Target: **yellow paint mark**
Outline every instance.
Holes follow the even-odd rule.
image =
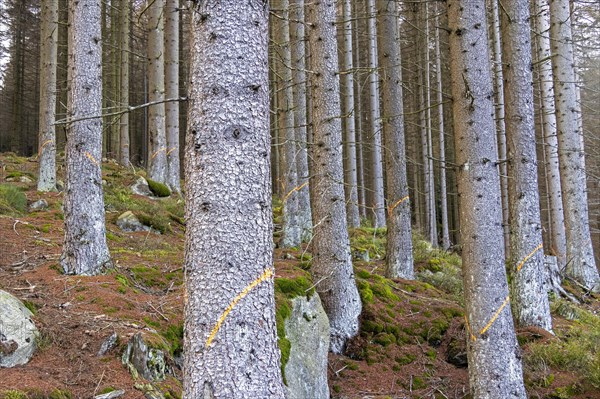
[[[470,337],[472,341],[476,341],[477,338],[475,336],[472,331],[470,324],[466,315],[464,317],[466,323],[466,327]]]
[[[39,154],[41,154],[45,147],[49,144],[53,143],[53,140],[51,139],[46,140],[42,145],[41,145],[39,150]]]
[[[539,245],[521,261],[517,267],[517,272],[519,272],[527,261],[528,260],[539,250],[543,247],[543,244],[541,244]]]
[[[499,316],[501,312],[504,309],[511,299],[508,295],[503,303],[499,308],[494,315],[486,325],[480,330],[479,334],[482,335],[490,328]]]
[[[159,153],[168,150],[164,147],[163,147],[159,149],[151,155],[151,159],[154,159]]]
[[[282,201],[285,202],[291,195],[293,193],[300,190],[305,187],[308,183],[308,181],[299,186],[297,186],[290,191],[283,199]]]
[[[173,147],[167,151],[166,153],[167,157],[169,154],[177,149],[177,147]]]
[[[388,214],[391,218],[393,212],[395,208],[405,201],[409,199],[409,195],[407,195],[399,200],[391,206],[388,209]]]
[[[96,166],[100,167],[100,165],[98,161],[87,151],[86,150],[85,154],[88,159],[93,162]]]
[[[253,281],[245,288],[233,299],[219,318],[215,326],[212,330],[205,344],[205,348],[208,348],[228,315],[239,302],[253,289],[261,283],[274,276],[274,271],[271,267],[263,272],[258,278]]]

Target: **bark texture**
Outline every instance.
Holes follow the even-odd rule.
[[[68,116],[71,121],[67,126],[66,170],[64,206],[64,222],[65,236],[63,250],[60,261],[65,274],[92,275],[99,274],[110,265],[110,257],[107,245],[101,171],[102,149],[102,121],[100,117],[82,120],[78,119],[101,115],[102,83],[101,58],[102,54],[100,18],[100,4],[95,0],[82,0],[70,3],[69,14],[70,30],[68,67],[70,86],[68,101]]]
[[[126,0],[120,0],[120,13],[122,21],[120,28],[120,49],[121,53],[120,62],[120,108],[124,109],[129,106],[129,88],[130,48],[130,2]],[[119,127],[119,147],[119,162],[124,166],[128,167],[130,164],[129,112],[125,112],[120,116]]]
[[[526,398],[523,380],[520,353],[515,334],[510,308],[504,261],[500,184],[498,170],[494,161],[496,157],[495,132],[493,117],[493,92],[488,54],[484,1],[450,0],[448,6],[450,37],[450,61],[455,137],[458,189],[460,204],[460,216],[465,300],[468,343],[468,358],[471,393],[477,399]]]
[[[148,59],[148,89],[150,102],[159,102],[164,100],[165,93],[164,58],[164,0],[148,0],[148,20],[146,25],[148,33],[147,55]],[[148,114],[148,136],[149,140],[148,155],[148,177],[163,184],[167,184],[167,148],[165,124],[165,103],[160,103],[149,107]]]
[[[551,23],[550,30],[552,41],[552,58],[558,138],[558,146],[561,174],[561,182],[565,220],[567,249],[566,260],[566,271],[568,275],[577,280],[587,288],[596,291],[600,290],[600,277],[595,262],[589,226],[589,219],[583,139],[583,133],[579,122],[580,106],[577,100],[576,78],[574,66],[574,55],[569,0],[550,0]]]
[[[307,134],[307,100],[306,77],[306,57],[304,17],[304,0],[290,0],[290,30],[293,87],[295,132],[297,147],[297,183],[299,188],[298,193],[298,222],[302,230],[301,235],[303,241],[308,241],[312,236],[312,222],[309,187],[309,170],[307,145],[308,141]]]
[[[268,66],[268,7],[264,1],[207,0],[195,3],[193,10],[188,125],[186,145],[186,217],[187,223],[185,261],[186,277],[185,317],[184,397],[209,399],[284,398],[275,318],[270,159]]]
[[[518,327],[536,326],[551,332],[552,326],[548,298],[545,287],[546,275],[542,245],[542,231],[537,178],[537,160],[535,138],[533,87],[530,24],[529,0],[503,0],[506,10],[502,14],[501,24],[505,109],[505,122],[508,156],[508,188],[510,212],[510,248],[509,268],[512,276],[511,283],[512,307]]]
[[[377,16],[379,28],[379,55],[382,79],[383,105],[382,122],[386,153],[386,161],[388,208],[386,259],[386,276],[390,278],[414,279],[411,218],[409,194],[406,171],[406,151],[404,129],[403,106],[403,98],[399,28],[398,23],[398,7],[397,3],[384,0],[377,0]]]
[[[55,128],[57,79],[58,17],[58,0],[42,0],[41,5],[41,29],[40,38],[41,42],[40,59],[40,95],[38,153],[39,165],[39,171],[37,187],[37,191],[56,191],[56,139]]]
[[[346,219],[346,212],[344,200],[340,95],[335,21],[336,17],[336,2],[332,0],[324,0],[307,4],[306,11],[309,43],[311,55],[309,65],[312,102],[313,142],[311,149],[311,157],[313,161],[313,173],[310,186],[314,232],[312,274],[319,294],[330,321],[331,333],[331,352],[341,353],[347,340],[358,332],[358,319],[362,306],[354,278]]]
[[[180,0],[166,0],[164,14],[165,24],[164,22],[165,34],[164,50],[165,54],[164,60],[165,76],[165,95],[167,99],[172,99],[179,98],[179,6]],[[167,165],[167,175],[166,182],[172,191],[177,193],[181,193],[180,179],[179,118],[179,102],[175,101],[170,101],[165,104],[166,151]]]

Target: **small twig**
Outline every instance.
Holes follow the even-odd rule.
[[[158,314],[166,321],[168,322],[169,320],[164,314],[155,307],[149,302],[148,305]]]
[[[105,374],[105,369],[103,369],[103,371],[99,381],[98,382],[92,395],[93,396],[95,396],[97,392],[102,381]]]
[[[335,372],[336,376],[339,377],[339,373],[348,367],[348,365],[344,365],[343,367],[336,371]]]

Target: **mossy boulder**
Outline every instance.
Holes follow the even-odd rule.
[[[167,197],[171,195],[171,192],[168,186],[162,183],[155,181],[151,179],[147,179],[148,186],[150,190],[155,196],[160,197]]]

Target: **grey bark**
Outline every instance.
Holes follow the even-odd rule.
[[[440,3],[436,3],[435,14],[434,30],[436,69],[435,73],[436,77],[436,81],[438,118],[438,132],[439,154],[440,174],[439,178],[440,196],[440,213],[442,232],[442,249],[448,250],[451,244],[449,234],[448,203],[446,173],[445,137],[444,114],[444,108],[443,104],[444,100],[443,92],[442,69],[440,43],[440,21],[439,23],[440,8],[444,11]]]
[[[58,24],[58,0],[42,0],[41,5],[41,29],[40,38],[41,42],[40,57],[40,83],[39,136],[38,140],[39,146],[38,155],[39,169],[37,191],[56,191],[56,136],[54,123],[56,115],[57,72]]]
[[[102,150],[102,117],[71,122],[67,124],[66,170],[64,204],[64,225],[65,233],[63,249],[60,262],[65,274],[94,275],[101,273],[111,262],[106,240],[105,220],[101,170]],[[69,46],[69,62],[68,67],[70,87],[68,101],[68,118],[72,120],[101,115],[102,107],[102,80],[101,59],[102,53],[100,17],[100,4],[94,0],[82,0],[70,3],[69,14],[70,29]]]
[[[341,86],[342,92],[341,97],[342,113],[345,123],[345,183],[346,203],[348,223],[349,227],[358,227],[360,224],[360,219],[358,203],[357,166],[356,127],[355,118],[356,114],[354,92],[353,32],[352,25],[352,8],[350,0],[344,0],[343,4],[342,21],[341,25],[343,41],[343,51],[341,56],[342,82]]]
[[[313,262],[311,272],[324,307],[330,320],[331,334],[331,352],[341,353],[347,340],[358,332],[358,318],[362,306],[354,278],[346,219],[346,211],[344,201],[340,93],[335,20],[336,22],[336,2],[332,0],[324,0],[307,4],[306,12],[309,44],[311,56],[309,62],[312,103],[313,137],[314,143],[311,147],[311,156],[314,168],[310,186],[314,235],[313,248]]]
[[[565,214],[566,240],[567,244],[566,259],[566,271],[568,275],[577,280],[587,288],[596,291],[600,290],[600,277],[595,263],[589,225],[587,194],[584,153],[581,130],[579,122],[580,106],[577,102],[576,79],[574,68],[574,55],[569,4],[569,0],[550,0],[550,33],[552,41],[552,65],[553,69],[558,141],[558,149],[560,166],[563,207]]]
[[[188,123],[185,165],[186,174],[185,185],[187,226],[185,260],[186,280],[184,358],[184,397],[209,399],[284,398],[280,367],[280,355],[277,343],[275,314],[270,166],[268,59],[268,6],[261,0],[242,2],[235,0],[208,0],[195,3],[193,10]]]
[[[388,208],[386,256],[386,277],[395,278],[414,279],[414,272],[412,246],[412,236],[410,204],[406,170],[406,150],[404,130],[402,81],[398,9],[397,3],[384,0],[377,0],[377,19],[379,30],[378,40],[380,65],[382,78],[383,109],[382,118],[386,152],[386,160]]]
[[[164,46],[165,94],[167,99],[179,98],[179,11],[180,0],[166,0],[164,14],[164,25],[165,39]],[[179,101],[170,101],[165,104],[166,151],[167,165],[167,175],[166,182],[172,191],[177,193],[181,193],[180,180],[180,170],[179,129]]]
[[[159,102],[165,99],[165,83],[164,68],[165,64],[164,41],[164,0],[147,0],[148,7],[147,11],[148,15],[147,25],[148,41],[147,46],[148,68],[149,102]],[[167,161],[167,145],[165,125],[165,103],[160,103],[149,107],[148,112],[148,137],[149,141],[148,152],[148,178],[166,185],[168,168]]]
[[[550,235],[551,245],[549,249],[557,258],[559,270],[566,266],[566,237],[560,178],[560,169],[558,153],[558,144],[556,118],[554,100],[553,76],[552,69],[549,31],[550,27],[548,4],[546,0],[535,0],[535,22],[537,38],[537,61],[535,65],[538,69],[541,94],[541,102],[542,126],[546,166],[547,188],[549,201]]]
[[[296,159],[297,163],[297,183],[300,188],[297,195],[298,199],[298,222],[302,230],[302,241],[308,241],[312,236],[312,220],[310,203],[308,155],[307,146],[308,141],[307,134],[306,69],[305,29],[304,24],[304,0],[290,0],[290,32],[292,65],[293,93],[295,106],[294,118],[297,149]]]
[[[460,216],[465,300],[468,342],[468,356],[470,387],[473,397],[479,399],[493,399],[526,398],[520,356],[510,309],[505,267],[499,173],[494,161],[496,157],[495,130],[493,115],[493,91],[488,52],[484,1],[450,0],[448,4],[451,83],[452,89],[458,188],[460,204]]]
[[[548,298],[545,286],[546,276],[542,246],[542,230],[538,191],[537,162],[534,117],[533,83],[530,24],[529,0],[504,0],[505,11],[502,13],[501,24],[505,109],[505,123],[507,144],[509,180],[508,184],[510,224],[510,248],[509,268],[511,275],[512,310],[518,327],[536,326],[551,332],[552,326]]]
[[[120,107],[123,109],[129,106],[129,78],[130,56],[130,2],[127,0],[121,0],[120,5],[120,12],[122,20],[120,27],[120,43],[119,43],[121,54],[120,63]],[[129,113],[125,112],[120,116],[119,125],[119,132],[120,138],[119,143],[120,147],[119,152],[119,160],[121,164],[126,167],[130,165],[130,148],[129,125]]]
[[[292,62],[290,43],[289,0],[277,0],[273,2],[278,16],[274,18],[275,32],[274,38],[277,56],[277,70],[281,86],[277,89],[279,99],[278,110],[281,114],[280,123],[280,128],[282,140],[283,158],[282,166],[283,174],[283,227],[281,245],[285,248],[300,246],[302,230],[298,220],[298,210],[299,206],[298,195],[299,186],[298,182],[296,133],[295,129]]]
[[[370,130],[369,141],[371,148],[371,175],[373,191],[372,193],[373,203],[371,204],[372,208],[374,227],[385,227],[386,223],[383,171],[382,146],[382,129],[380,105],[379,75],[377,57],[377,38],[376,11],[375,0],[367,0],[367,29],[368,39],[369,95]]]

